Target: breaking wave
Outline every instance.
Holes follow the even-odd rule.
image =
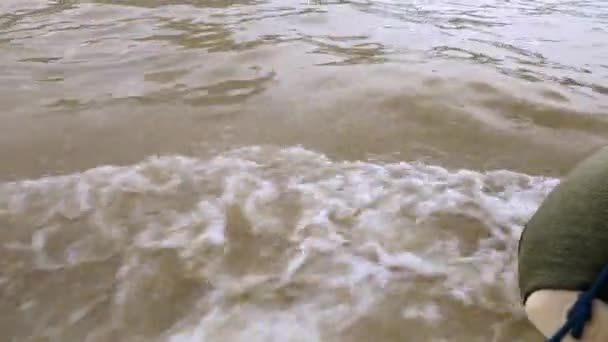
[[[365,327],[382,327],[384,340],[433,341],[513,340],[535,332],[524,321],[517,291],[515,260],[518,238],[524,224],[558,180],[501,170],[486,172],[455,170],[413,162],[395,163],[336,161],[302,148],[247,147],[206,160],[180,156],[153,157],[131,166],[101,166],[81,173],[0,184],[1,292],[18,303],[6,309],[8,340],[32,340],[40,338],[87,341],[107,341],[120,336],[133,341],[369,341]],[[512,324],[521,325],[522,329],[505,329]],[[487,324],[466,325],[473,320]]]

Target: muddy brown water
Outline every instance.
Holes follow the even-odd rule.
[[[0,330],[6,341],[540,341],[541,337],[525,319],[520,305],[515,266],[517,242],[523,225],[546,195],[575,164],[608,141],[608,5],[601,1],[391,0],[296,1],[292,0],[39,1],[4,0],[0,7]]]

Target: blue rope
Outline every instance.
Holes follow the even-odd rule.
[[[590,289],[580,294],[576,301],[570,309],[567,316],[567,319],[563,326],[550,338],[545,341],[547,342],[560,342],[569,333],[577,340],[581,339],[585,325],[591,318],[592,314],[592,303],[604,285],[608,283],[608,263],[603,269],[592,285]]]

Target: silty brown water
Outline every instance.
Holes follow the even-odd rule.
[[[184,1],[4,1],[0,5],[0,330],[7,341],[533,341],[542,339],[523,317],[516,285],[515,253],[522,226],[561,177],[584,156],[608,142],[608,7],[602,1],[286,1]]]

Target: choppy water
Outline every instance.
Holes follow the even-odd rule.
[[[7,341],[535,341],[541,338],[523,317],[516,284],[515,254],[522,226],[568,169],[590,152],[608,143],[608,5],[600,1],[437,1],[308,1],[278,0],[68,1],[4,0],[0,7],[0,330]]]

